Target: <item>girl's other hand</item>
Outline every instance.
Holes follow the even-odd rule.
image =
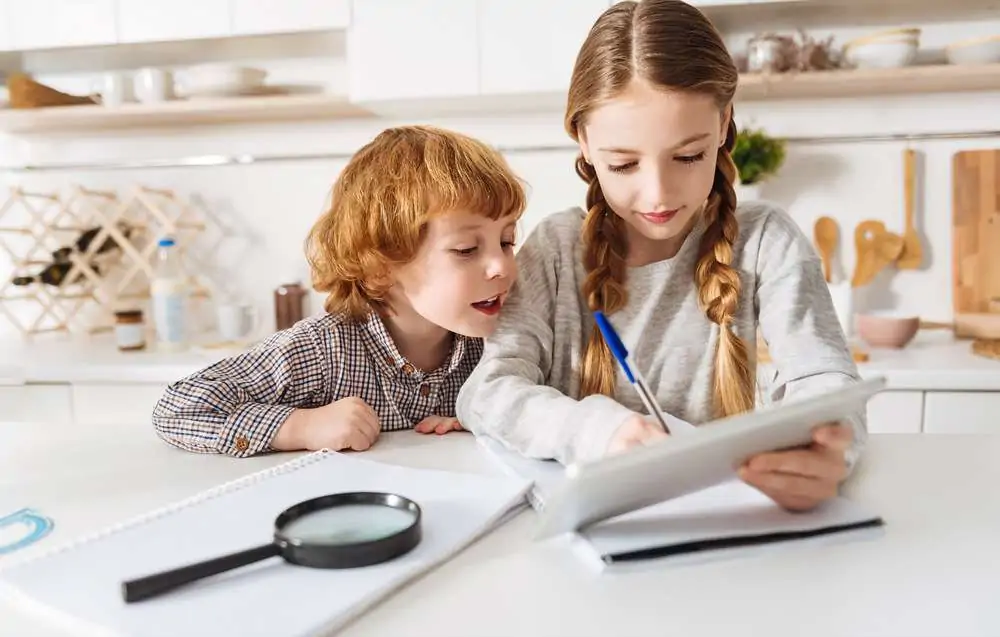
[[[785,509],[796,511],[810,510],[826,500],[837,497],[840,483],[847,475],[845,453],[853,442],[853,431],[849,426],[838,424],[828,424],[816,428],[813,433],[813,443],[806,448],[759,454],[747,461],[739,471],[740,478],[748,484],[758,489]]]

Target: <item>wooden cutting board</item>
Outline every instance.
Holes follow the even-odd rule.
[[[1000,149],[963,151],[953,156],[953,302],[956,335],[961,337],[1000,338],[1000,316],[996,299],[1000,299]]]

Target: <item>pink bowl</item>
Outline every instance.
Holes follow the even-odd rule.
[[[905,347],[914,337],[919,329],[920,317],[870,313],[872,314],[856,314],[856,328],[859,336],[871,347],[892,348],[897,349]]]

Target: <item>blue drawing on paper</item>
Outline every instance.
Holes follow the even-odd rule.
[[[0,518],[0,555],[13,552],[34,543],[46,536],[53,529],[53,521],[30,508],[24,508]]]

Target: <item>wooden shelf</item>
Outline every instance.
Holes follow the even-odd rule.
[[[466,97],[353,104],[340,97],[324,95],[297,95],[227,98],[167,102],[160,104],[130,104],[114,108],[92,105],[19,110],[0,110],[0,131],[21,134],[36,133],[113,130],[117,129],[313,120],[332,120],[375,116],[398,117],[465,115],[509,115],[514,113],[559,111],[565,107],[565,92],[553,91],[518,95],[485,95]],[[977,66],[933,65],[892,69],[844,70],[763,75],[749,74],[741,77],[736,99],[742,101],[781,100],[1000,90],[1000,64]]]
[[[277,95],[271,96],[237,97],[172,101],[155,104],[126,104],[119,107],[106,107],[99,105],[69,106],[32,109],[12,109],[0,110],[0,131],[11,133],[32,133],[203,125],[353,118],[371,116],[370,112],[346,101],[343,97],[324,95]]]
[[[1000,64],[972,66],[946,65],[916,66],[893,69],[867,69],[775,74],[769,75],[748,74],[741,77],[736,99],[747,101],[775,99],[800,99],[978,91],[1000,90]]]

